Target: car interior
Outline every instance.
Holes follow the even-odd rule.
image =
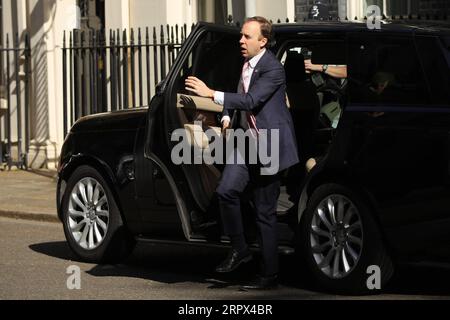
[[[287,84],[287,100],[294,122],[299,148],[301,163],[284,173],[278,211],[280,217],[286,216],[289,211],[295,212],[297,209],[294,203],[298,203],[301,186],[298,182],[303,180],[306,174],[305,165],[309,158],[325,156],[330,144],[341,113],[346,84],[345,80],[335,80],[321,74],[306,73],[304,59],[311,59],[314,64],[345,65],[345,48],[343,42],[325,42],[311,41],[307,42],[291,41],[279,49],[278,56],[285,68]],[[238,86],[243,60],[239,55],[239,49],[235,48],[236,56],[230,55],[230,48],[225,49],[222,42],[207,38],[201,47],[191,54],[179,76],[177,84],[176,111],[180,126],[184,131],[192,149],[197,148],[204,151],[208,149],[210,141],[205,132],[211,128],[216,134],[216,138],[221,139],[221,121],[222,106],[217,105],[210,99],[198,97],[185,90],[184,81],[189,75],[195,75],[206,83],[209,87],[222,91],[235,92]],[[207,215],[218,215],[218,210],[214,206],[214,194],[220,180],[223,165],[185,165],[183,169],[191,182],[191,190],[198,189],[201,194],[196,197],[197,202]],[[216,61],[226,61],[218,66]],[[220,80],[215,79],[214,75],[220,75]],[[234,37],[229,41],[236,41]]]
[[[304,164],[311,157],[324,156],[334,132],[337,127],[341,113],[346,84],[346,79],[334,79],[320,72],[306,73],[304,60],[311,59],[312,64],[345,65],[345,49],[343,43],[331,43],[309,42],[298,43],[294,42],[287,44],[285,49],[281,51],[282,56],[281,61],[285,67],[287,87],[287,97],[289,101],[291,113],[294,121],[299,146],[300,158]]]
[[[320,72],[307,73],[304,60],[310,59],[313,64],[323,65],[324,64],[342,66],[346,65],[345,47],[343,41],[322,41],[316,39],[286,42],[280,49],[278,55],[285,69],[287,86],[286,91],[294,124],[298,145],[300,163],[285,172],[283,188],[279,203],[279,215],[297,211],[297,204],[300,197],[301,185],[298,181],[303,181],[308,171],[306,165],[309,159],[322,159],[326,154],[335,134],[344,103],[347,79],[335,79]]]

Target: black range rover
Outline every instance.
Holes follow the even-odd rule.
[[[271,49],[285,66],[289,106],[294,120],[301,164],[284,172],[283,185],[278,208],[280,253],[287,254],[297,252],[314,280],[325,290],[356,293],[367,291],[368,270],[377,266],[381,273],[381,285],[385,285],[393,274],[395,264],[401,261],[422,260],[449,261],[450,252],[450,28],[434,26],[382,25],[381,30],[369,30],[365,24],[336,23],[275,25],[276,41]],[[184,88],[185,77],[193,74],[218,90],[232,92],[237,88],[243,61],[239,48],[240,29],[201,23],[197,26],[185,43],[176,61],[148,107],[83,117],[74,125],[67,137],[61,153],[57,194],[58,213],[71,249],[83,260],[94,262],[117,262],[131,252],[137,240],[228,246],[229,240],[223,236],[215,192],[223,166],[202,164],[174,164],[170,156],[175,144],[172,134],[177,129],[184,130],[191,148],[201,152],[208,149],[210,143],[204,132],[209,128],[220,134],[221,107],[206,99],[189,95]],[[306,73],[304,59],[311,59],[314,64],[347,65],[348,79],[332,79],[321,73]],[[258,249],[251,199],[244,211],[247,237],[254,243],[253,248]],[[306,162],[315,158],[315,166],[306,170]]]

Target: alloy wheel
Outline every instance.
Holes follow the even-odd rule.
[[[70,195],[68,210],[68,224],[70,232],[73,238],[80,247],[86,250],[94,250],[103,242],[108,230],[110,214],[107,196],[102,186],[96,179],[88,177],[81,180],[75,185]]]
[[[317,266],[325,275],[332,279],[342,279],[351,273],[357,265],[360,259],[363,247],[363,230],[361,218],[357,208],[348,198],[342,195],[330,195],[323,199],[315,209],[310,227],[310,243],[313,256]]]

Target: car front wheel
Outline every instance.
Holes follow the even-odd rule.
[[[134,246],[134,240],[124,226],[118,207],[109,187],[104,178],[93,168],[89,166],[81,166],[75,170],[69,179],[62,203],[64,232],[70,248],[84,261],[96,263],[112,263],[117,262],[126,257],[132,250]]]
[[[356,294],[377,293],[376,289],[383,289],[393,274],[393,265],[387,253],[377,224],[368,208],[357,193],[346,187],[335,184],[325,184],[316,189],[311,197],[300,227],[300,247],[307,266],[320,288],[339,293]]]

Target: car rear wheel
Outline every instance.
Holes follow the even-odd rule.
[[[378,226],[369,209],[357,194],[350,189],[336,184],[325,184],[316,189],[311,197],[300,227],[300,245],[302,254],[306,261],[307,266],[320,288],[339,293],[354,294],[377,293],[373,290],[379,283],[382,290],[393,274],[393,265],[384,246]],[[373,270],[380,270],[379,281],[375,278],[371,278]]]
[[[128,255],[134,247],[135,241],[126,229],[123,223],[118,207],[109,187],[104,178],[93,168],[89,166],[82,166],[77,168],[69,179],[62,203],[64,232],[70,248],[84,261],[96,263],[112,263],[120,261]]]

